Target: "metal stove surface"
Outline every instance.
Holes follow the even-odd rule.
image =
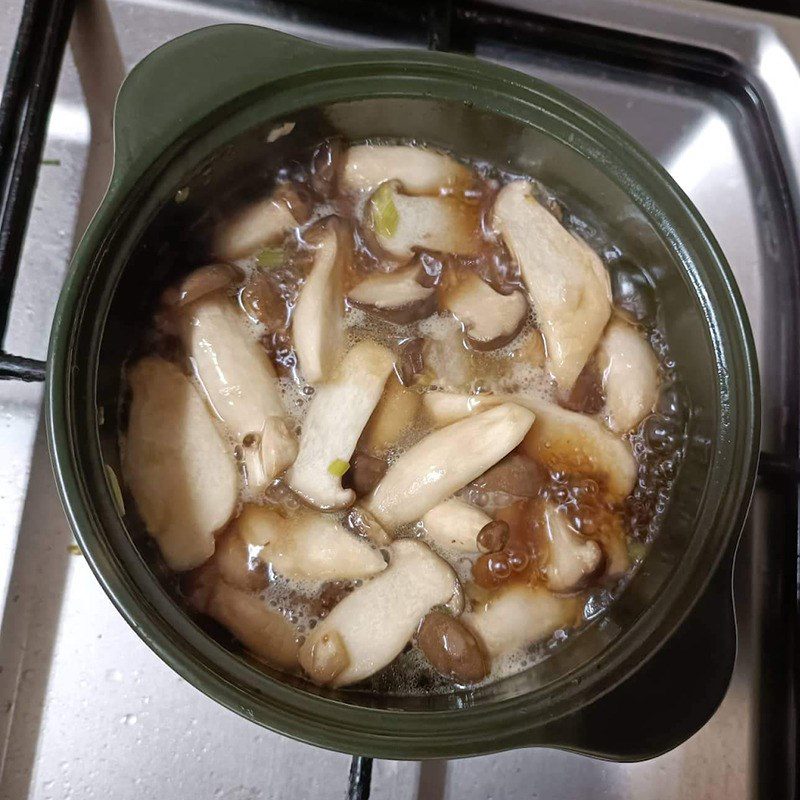
[[[0,798],[58,800],[91,797],[255,800],[259,798],[341,798],[346,790],[349,758],[288,740],[259,728],[214,704],[176,675],[145,646],[112,607],[81,557],[70,554],[71,535],[57,499],[40,420],[41,386],[0,381],[0,731]],[[723,89],[573,57],[539,53],[526,46],[504,44],[488,35],[475,41],[476,54],[528,72],[565,88],[609,115],[655,155],[700,208],[725,250],[744,294],[758,344],[764,379],[764,450],[796,455],[795,431],[797,358],[793,317],[796,312],[796,265],[782,263],[778,202],[769,196],[770,168],[741,105]],[[237,8],[171,0],[84,0],[78,8],[52,114],[6,342],[9,352],[43,359],[52,315],[68,259],[103,191],[111,162],[111,112],[116,89],[127,71],[147,53],[175,35],[215,22],[247,20],[339,46],[426,46],[426,31],[398,26],[387,37],[353,31],[328,16],[277,3],[242,2]],[[554,750],[526,750],[454,762],[375,762],[372,798],[442,800],[630,798],[742,800],[761,796],[766,732],[759,732],[764,671],[781,668],[764,655],[774,610],[770,605],[769,551],[786,526],[785,501],[766,488],[758,490],[739,552],[735,580],[740,646],[733,682],[721,707],[703,730],[668,755],[640,764],[610,764]],[[749,67],[764,93],[781,163],[798,198],[800,163],[800,23],[698,2],[635,3],[630,0],[511,0],[515,8],[716,48]],[[6,0],[0,11],[0,78],[4,74],[21,12],[22,0]]]

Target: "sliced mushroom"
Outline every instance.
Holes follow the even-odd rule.
[[[388,180],[395,179],[400,180],[410,194],[439,194],[443,189],[455,192],[467,190],[474,182],[472,171],[448,155],[415,146],[361,145],[348,148],[341,183],[344,191],[361,191],[373,189]]]
[[[421,402],[420,394],[405,388],[395,375],[391,375],[386,382],[383,394],[371,417],[362,437],[362,443],[366,450],[378,454],[383,454],[393,447],[415,422]]]
[[[479,490],[486,493],[502,493],[512,498],[535,498],[545,481],[545,475],[541,467],[532,459],[520,453],[512,453],[504,458],[474,481],[473,485]]]
[[[346,468],[359,438],[382,394],[385,382],[394,364],[394,354],[382,346],[370,341],[363,341],[356,344],[347,354],[328,383],[319,385],[310,404],[301,434],[299,454],[286,476],[289,486],[309,503],[318,508],[339,508],[351,504],[355,497],[354,491],[341,488],[342,472],[338,467]]]
[[[477,553],[476,538],[481,529],[492,521],[490,517],[480,509],[458,498],[452,498],[435,506],[422,516],[422,521],[427,538],[443,549],[463,553]]]
[[[301,650],[301,663],[313,663],[315,650],[327,635],[329,643],[335,634],[340,640],[338,662],[347,664],[339,673],[325,681],[336,687],[355,683],[368,677],[389,664],[402,650],[413,635],[422,618],[435,606],[447,603],[458,593],[458,579],[450,566],[421,542],[405,539],[391,544],[389,566],[379,575],[356,589],[333,608],[329,615],[310,632]]]
[[[533,587],[517,584],[502,588],[492,595],[487,602],[476,610],[462,616],[463,623],[474,632],[491,658],[497,658],[549,637],[557,630],[575,625],[581,605],[576,598],[556,597],[542,587]]]
[[[522,444],[524,452],[550,470],[591,477],[601,484],[613,502],[621,502],[633,489],[637,476],[637,465],[629,445],[610,432],[594,418],[564,409],[555,404],[529,397],[518,399],[528,408],[535,412],[536,420]]]
[[[636,427],[646,415],[653,411],[657,400],[659,383],[657,358],[645,337],[635,328],[621,319],[613,318],[607,327],[598,349],[597,359],[606,399],[601,415],[607,426],[616,433],[625,433]]]
[[[402,192],[402,185],[397,181],[390,181],[383,184],[374,192],[365,208],[367,226],[380,248],[392,257],[402,263],[409,261],[417,250],[423,250],[466,256],[476,255],[482,244],[480,221],[480,206],[466,202],[461,198],[446,196],[429,197],[408,195]]]
[[[347,516],[347,523],[348,527],[359,535],[365,537],[378,547],[385,547],[393,540],[376,519],[368,512],[358,506],[354,506],[349,512]]]
[[[212,264],[194,270],[181,280],[179,284],[166,290],[162,296],[163,302],[167,305],[180,308],[193,302],[208,294],[230,286],[235,281],[241,279],[241,272],[230,264]]]
[[[228,218],[218,226],[214,236],[213,251],[219,259],[229,261],[249,256],[264,246],[280,242],[288,231],[305,221],[307,215],[303,206],[298,200],[290,187],[280,187],[271,197],[257,201],[246,207],[232,218]]]
[[[386,527],[393,528],[420,518],[437,504],[453,494],[480,475],[518,445],[532,425],[534,416],[530,411],[512,403],[507,403],[456,423],[429,434],[399,457],[373,492],[364,500],[364,507]]]
[[[231,632],[253,655],[274,667],[288,671],[294,670],[298,666],[299,632],[285,616],[267,606],[266,602],[258,596],[231,586],[223,580],[218,580],[211,592],[205,612]]]
[[[468,341],[477,350],[490,350],[502,347],[512,341],[524,325],[528,312],[528,303],[522,292],[516,291],[506,295],[497,292],[473,273],[467,273],[458,282],[443,289],[441,294],[442,307],[452,313],[464,326]]]
[[[309,647],[301,650],[299,660],[302,667],[314,683],[321,686],[328,685],[349,666],[350,660],[345,644],[337,631],[332,631],[322,635]]]
[[[320,581],[366,579],[383,571],[386,565],[382,555],[368,540],[350,532],[332,515],[306,510],[286,519],[275,511],[261,506],[247,505],[235,523],[236,533],[263,562],[269,564],[275,572],[287,578]]]
[[[206,561],[214,552],[214,534],[226,524],[235,510],[238,492],[238,477],[232,453],[220,434],[203,400],[190,381],[175,365],[160,358],[148,357],[135,364],[128,372],[128,382],[132,392],[128,429],[123,450],[123,474],[147,530],[157,542],[166,563],[174,571],[190,570]]]
[[[224,294],[217,293],[203,297],[185,309],[182,319],[182,338],[196,375],[214,412],[228,429],[235,440],[243,445],[245,463],[248,468],[247,482],[251,489],[260,490],[292,463],[297,451],[297,443],[288,425],[274,369],[266,353],[251,334],[244,319]]]
[[[581,588],[602,570],[604,563],[604,551],[597,542],[581,535],[571,527],[565,514],[550,503],[541,503],[539,511],[541,518],[537,520],[534,527],[538,554],[541,568],[548,588],[556,592],[570,592]]]
[[[498,195],[493,210],[493,226],[500,234],[519,267],[546,342],[548,367],[563,393],[568,393],[597,344],[611,312],[608,274],[598,256],[583,242],[570,235],[547,210],[534,199],[529,182],[519,180],[505,186]]]
[[[496,395],[486,394],[473,395],[442,391],[426,392],[422,397],[422,408],[427,418],[436,429],[445,426],[469,416],[476,412],[496,405],[501,401]]]
[[[433,667],[441,674],[461,684],[466,685],[480,682],[488,673],[488,660],[479,643],[471,631],[457,619],[445,613],[433,610],[424,618],[417,635],[417,644]]]
[[[416,264],[390,273],[376,273],[366,278],[349,291],[347,297],[351,304],[389,320],[398,324],[407,324],[430,315],[436,309],[436,289],[432,286],[424,286],[418,282],[422,267]]]
[[[260,546],[254,546],[246,541],[239,535],[236,524],[217,539],[215,551],[212,562],[215,566],[221,578],[234,587],[248,591],[260,591],[266,587],[268,579],[263,562],[258,558]]]
[[[305,238],[317,247],[312,268],[302,288],[294,310],[292,333],[294,345],[301,370],[308,383],[315,384],[326,379],[338,361],[344,340],[344,304],[342,292],[342,274],[349,250],[347,236],[342,224],[335,218],[329,218],[319,223]]]

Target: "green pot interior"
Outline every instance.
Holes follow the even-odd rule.
[[[80,250],[57,319],[50,384],[50,419],[55,461],[67,509],[85,552],[109,594],[140,635],[172,666],[207,694],[257,722],[297,738],[334,749],[400,758],[466,755],[523,745],[553,743],[544,725],[576,711],[609,690],[654,653],[689,610],[742,519],[751,489],[758,434],[753,346],[738,294],[723,258],[696,212],[668,178],[615,127],[582,105],[536,82],[510,83],[507,72],[448,56],[425,56],[427,64],[414,66],[409,55],[395,54],[380,61],[386,71],[397,61],[393,77],[374,80],[369,64],[356,63],[277,82],[237,98],[187,130],[174,127],[173,144],[107,202]],[[103,464],[120,475],[118,437],[122,361],[130,354],[164,284],[199,264],[212,209],[229,209],[273,180],[275,168],[307,153],[312,145],[333,134],[353,140],[375,137],[414,139],[541,180],[647,273],[660,301],[659,318],[692,404],[685,456],[661,534],[623,595],[601,617],[529,670],[484,688],[411,698],[319,689],[256,664],[215,640],[225,635],[189,615],[174,598],[173,588],[126,495],[127,514],[121,519],[114,506]],[[268,131],[287,120],[296,123],[291,134],[267,144]],[[187,201],[175,203],[176,190],[189,187]]]

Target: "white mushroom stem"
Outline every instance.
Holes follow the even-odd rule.
[[[132,393],[128,427],[123,454],[123,475],[148,532],[157,542],[166,563],[175,572],[194,568],[206,561],[214,552],[214,534],[225,525],[235,510],[238,491],[238,478],[233,456],[218,430],[204,402],[188,378],[174,365],[160,358],[150,357],[141,360],[130,369],[127,376]]]
[[[312,385],[326,379],[339,359],[344,339],[344,302],[342,290],[342,273],[348,250],[346,236],[341,224],[333,218],[322,221],[306,239],[317,246],[312,267],[302,288],[294,310],[292,326],[292,337],[300,368],[306,381]]]
[[[467,273],[457,283],[442,290],[441,295],[443,308],[450,311],[464,326],[469,342],[474,348],[482,350],[495,349],[509,343],[520,332],[528,313],[528,303],[522,292],[514,291],[507,295],[500,294],[473,273]]]
[[[445,604],[458,594],[458,579],[450,566],[420,541],[400,540],[390,546],[390,562],[386,570],[345,597],[309,634],[301,650],[300,658],[303,665],[313,662],[312,653],[326,637],[337,636],[341,642],[339,663],[346,664],[336,675],[327,679],[334,686],[343,686],[363,680],[389,664],[402,650],[414,633],[421,619],[435,606]]]
[[[616,433],[625,433],[636,427],[642,419],[654,409],[658,393],[659,380],[657,359],[647,340],[641,332],[620,318],[614,317],[607,327],[597,351],[597,364],[601,375],[603,388],[606,400],[601,415],[607,426]]]
[[[512,585],[499,590],[485,604],[474,611],[463,615],[461,619],[479,638],[490,657],[497,658],[521,649],[551,636],[556,630],[569,627],[577,623],[580,604],[577,599],[556,597],[542,587],[532,587],[525,585]]]
[[[274,196],[256,202],[248,206],[232,218],[227,220],[218,227],[215,233],[213,248],[218,259],[230,261],[248,256],[267,245],[280,242],[288,231],[297,226],[298,222],[284,197]]]
[[[422,408],[427,419],[434,427],[439,428],[465,418],[477,412],[496,405],[511,397],[486,394],[475,395],[441,391],[429,391],[422,396]]]
[[[533,196],[529,182],[519,180],[505,186],[498,195],[493,210],[493,226],[500,234],[519,267],[546,342],[548,367],[563,393],[568,393],[597,344],[611,312],[608,274],[598,256],[583,242],[572,236]]]
[[[382,553],[366,539],[348,531],[335,516],[312,511],[302,511],[288,519],[274,511],[260,506],[247,505],[235,523],[236,531],[261,561],[271,565],[276,573],[291,579],[321,581],[367,579],[383,571],[386,565]]]
[[[353,491],[341,487],[341,472],[335,467],[348,463],[359,438],[381,396],[387,378],[394,364],[394,356],[389,350],[373,342],[363,341],[355,345],[347,354],[329,382],[318,385],[309,407],[302,431],[298,456],[287,474],[287,481],[290,487],[316,508],[340,508],[352,503],[355,496]]]
[[[604,559],[603,548],[595,541],[582,536],[570,526],[565,514],[550,503],[543,503],[542,519],[537,528],[537,536],[538,550],[544,555],[542,568],[548,588],[556,592],[575,591],[600,570]]]
[[[205,612],[231,632],[251,653],[271,666],[288,671],[295,669],[298,665],[299,632],[283,615],[269,608],[264,600],[255,595],[230,586],[224,580],[218,580],[211,591]]]
[[[465,554],[477,553],[477,536],[481,529],[492,520],[484,511],[458,498],[452,498],[435,506],[421,517],[426,536],[432,542],[445,550]]]
[[[283,471],[293,460],[297,451],[296,441],[288,426],[275,372],[267,354],[250,333],[246,322],[223,293],[206,296],[187,307],[182,316],[182,338],[197,377],[211,407],[237,442],[245,444],[249,486],[258,490]]]
[[[364,501],[364,507],[389,529],[421,518],[426,512],[476,478],[518,445],[532,425],[534,416],[530,411],[512,403],[508,403],[460,421],[429,434],[403,454],[390,468],[376,488]]]
[[[407,192],[414,194],[437,194],[444,190],[464,191],[474,183],[471,170],[451,157],[431,150],[413,146],[390,146],[360,145],[349,148],[346,154],[341,184],[345,191],[364,191],[373,189],[388,180],[395,179],[401,181]]]
[[[526,396],[516,399],[536,413],[536,421],[525,438],[523,448],[526,454],[552,471],[561,471],[571,474],[585,475],[598,481],[613,502],[620,502],[632,492],[637,476],[637,466],[629,444],[610,432],[594,418],[564,409],[553,403]]]
[[[482,245],[480,233],[480,208],[455,197],[425,197],[413,196],[402,193],[399,182],[393,181],[380,186],[365,207],[368,224],[371,228],[380,247],[391,256],[401,262],[410,260],[417,249],[421,249],[466,256],[475,255]]]
[[[351,289],[347,296],[350,303],[356,306],[389,318],[401,324],[427,315],[434,309],[430,308],[432,301],[435,307],[435,288],[422,286],[417,280],[420,275],[420,266],[412,265],[391,273],[376,273],[366,278]]]

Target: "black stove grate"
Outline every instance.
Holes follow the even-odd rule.
[[[24,238],[36,184],[49,115],[76,0],[25,0],[0,106],[0,345],[4,342]],[[489,5],[449,0],[405,4],[351,0],[336,7],[336,25],[369,26],[373,31],[395,23],[413,32],[432,49],[470,52],[478,35],[488,33],[541,49],[577,55],[596,45],[603,33],[591,26],[528,13],[506,11]],[[696,67],[703,55],[688,48],[625,34],[615,34],[615,59],[643,70],[657,66],[672,73]],[[762,453],[759,466],[759,479],[777,490],[800,483],[800,458]],[[46,362],[8,353],[0,347],[0,379],[43,381],[45,376]],[[348,800],[367,800],[370,795],[372,759],[354,755],[349,772]],[[323,22],[331,14],[328,4],[308,0],[304,5],[313,6]],[[704,63],[707,74],[723,77],[731,66]]]

